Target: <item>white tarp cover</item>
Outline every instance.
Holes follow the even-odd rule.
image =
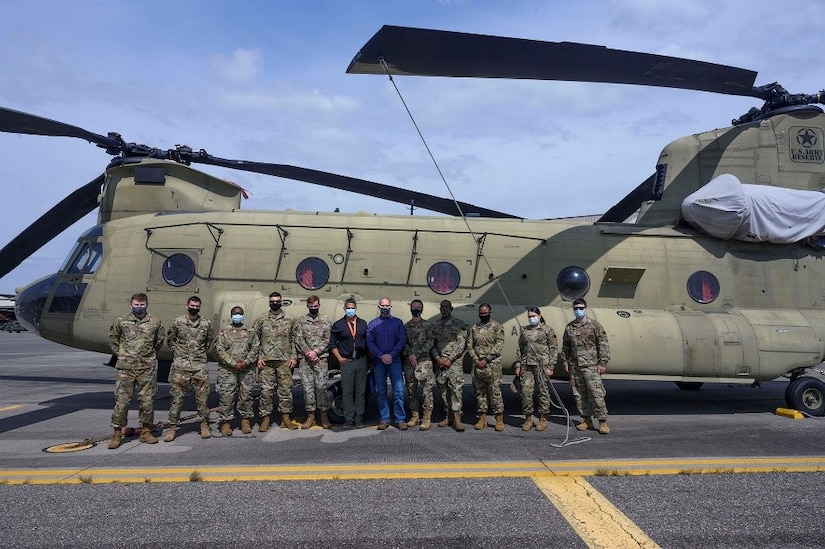
[[[825,194],[817,191],[803,191],[764,185],[743,184],[732,174],[721,174],[684,199],[681,208],[682,217],[695,227],[714,237],[754,242],[793,243],[821,232],[825,229]]]

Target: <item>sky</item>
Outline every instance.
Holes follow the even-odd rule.
[[[5,2],[0,40],[0,105],[78,126],[96,134],[120,133],[126,141],[167,149],[183,143],[223,158],[287,164],[336,173],[449,197],[449,193],[392,84],[383,76],[345,74],[347,66],[362,45],[385,24],[552,41],[568,41],[707,61],[758,71],[757,86],[778,81],[792,93],[814,93],[825,88],[825,61],[820,40],[825,34],[825,3],[811,2],[783,10],[775,0],[700,1],[696,0],[546,1],[444,0],[202,1],[191,3],[76,0],[72,2]],[[730,125],[730,121],[762,103],[755,99],[702,92],[623,85],[488,79],[396,77],[395,81],[456,199],[531,219],[601,214],[653,172],[660,151],[673,139]],[[110,159],[103,150],[80,139],[0,133],[1,247],[70,192],[99,176]],[[251,193],[242,208],[409,214],[405,206],[299,182],[206,166],[203,170],[236,182]],[[79,235],[97,222],[92,212],[0,280],[0,293],[10,293],[57,270]]]

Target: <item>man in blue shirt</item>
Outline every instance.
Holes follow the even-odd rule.
[[[398,430],[406,430],[404,403],[404,385],[401,353],[406,343],[406,330],[402,321],[391,315],[391,300],[383,296],[379,301],[380,316],[374,319],[368,324],[367,333],[367,345],[373,360],[375,380],[377,388],[378,402],[380,420],[377,430],[385,430],[390,425],[390,410],[387,395],[387,375],[391,381],[393,393],[393,412]]]

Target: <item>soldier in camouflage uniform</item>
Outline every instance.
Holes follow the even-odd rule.
[[[473,362],[472,374],[473,384],[476,395],[478,420],[474,427],[477,431],[487,427],[487,412],[490,407],[496,420],[495,431],[504,431],[504,422],[503,418],[504,406],[501,390],[502,369],[501,356],[504,344],[504,330],[501,324],[491,319],[491,307],[488,303],[484,303],[479,306],[478,313],[480,321],[471,327],[467,346],[469,354]]]
[[[304,389],[305,408],[307,417],[301,428],[307,429],[315,425],[316,408],[320,413],[320,422],[323,429],[331,429],[331,424],[327,413],[326,384],[329,379],[328,368],[329,346],[331,327],[331,322],[327,316],[319,314],[320,302],[319,297],[314,295],[307,298],[308,314],[301,316],[297,321],[295,331],[295,343],[298,355],[301,357],[299,369]]]
[[[292,317],[282,311],[282,295],[274,291],[269,297],[270,311],[263,314],[254,323],[253,330],[260,343],[260,349],[257,364],[259,375],[258,381],[261,389],[259,408],[262,418],[259,428],[259,432],[269,431],[273,406],[273,398],[277,387],[278,409],[282,416],[281,427],[288,429],[297,429],[299,425],[292,421],[291,415],[293,410],[292,383],[292,372],[297,364],[297,355],[294,343],[294,323]]]
[[[164,339],[164,328],[161,321],[156,317],[147,313],[148,297],[143,293],[136,293],[130,298],[131,314],[117,318],[110,327],[109,341],[112,352],[117,356],[117,373],[114,392],[116,402],[112,415],[111,422],[114,432],[108,448],[115,449],[122,444],[122,427],[126,426],[129,406],[133,393],[137,388],[141,429],[140,442],[152,444],[157,443],[157,439],[152,435],[151,429],[154,419],[154,400],[157,390],[156,367],[156,352],[162,346]]]
[[[192,386],[198,410],[197,417],[200,424],[200,434],[203,439],[210,439],[208,397],[210,389],[207,361],[207,353],[214,341],[214,333],[211,321],[200,316],[201,298],[192,295],[187,301],[187,314],[175,318],[167,334],[168,345],[173,355],[170,392],[169,425],[164,441],[169,443],[175,439],[183,403],[188,387]]]
[[[459,432],[464,431],[466,427],[461,423],[462,407],[462,394],[464,379],[462,362],[465,351],[467,332],[467,327],[463,320],[452,317],[453,306],[449,300],[443,300],[440,305],[441,318],[433,323],[433,332],[435,344],[431,353],[438,368],[436,380],[441,392],[446,416],[438,425],[443,428],[451,425]]]
[[[418,387],[422,386],[423,402],[423,413],[420,425],[420,430],[428,430],[431,426],[431,418],[434,404],[433,393],[435,379],[430,353],[435,343],[431,323],[422,318],[423,308],[423,301],[415,299],[410,304],[412,319],[405,324],[407,339],[402,354],[404,361],[404,373],[408,402],[411,412],[411,418],[407,425],[412,428],[419,424],[419,408]]]
[[[231,324],[223,328],[216,339],[215,348],[219,361],[216,387],[220,398],[219,411],[219,418],[222,436],[232,436],[231,422],[234,417],[234,409],[237,401],[238,412],[241,417],[241,433],[248,434],[252,432],[251,423],[254,418],[252,391],[254,384],[259,344],[252,329],[244,324],[244,311],[242,307],[236,306],[231,309]]]
[[[598,433],[606,434],[610,432],[607,422],[608,413],[604,399],[606,394],[601,377],[609,360],[609,347],[606,334],[602,326],[597,322],[587,318],[586,313],[587,304],[584,299],[578,298],[572,303],[576,318],[566,326],[563,339],[561,362],[569,374],[571,387],[579,412],[585,421],[577,425],[577,429],[582,431],[596,427],[598,422]]]
[[[557,337],[552,327],[547,326],[538,307],[527,307],[528,325],[522,328],[519,340],[519,351],[520,361],[516,367],[516,375],[520,377],[521,387],[520,394],[525,420],[522,430],[527,431],[533,428],[534,390],[538,388],[539,422],[536,426],[537,431],[547,430],[550,399],[548,383],[558,358],[557,343]]]

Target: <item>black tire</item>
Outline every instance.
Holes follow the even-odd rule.
[[[679,389],[689,391],[694,391],[698,390],[703,386],[704,382],[694,382],[676,381],[675,383]]]
[[[803,376],[792,382],[788,389],[790,393],[790,401],[789,406],[798,411],[817,417],[825,416],[825,383],[816,378]]]
[[[331,423],[344,424],[345,418],[343,408],[341,382],[338,371],[330,371],[331,378],[326,382],[326,387],[327,412]]]
[[[163,383],[168,383],[170,374],[172,361],[166,360],[157,360],[157,370],[156,374],[158,382]]]
[[[340,424],[344,423],[344,417],[342,400],[342,396],[338,393],[337,397],[332,390],[327,390],[327,404],[328,406],[327,413],[331,423]]]
[[[787,407],[794,410],[794,405],[792,396],[792,392],[796,382],[800,378],[796,378],[791,380],[786,388],[784,398],[785,396],[785,402]]]

